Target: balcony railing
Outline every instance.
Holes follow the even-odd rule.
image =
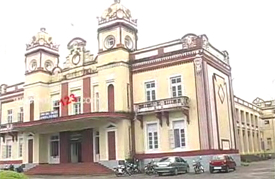
[[[0,127],[0,131],[9,131],[13,129],[13,124],[12,123],[9,123],[5,124],[1,124]]]
[[[158,100],[141,103],[135,104],[135,112],[138,113],[152,112],[160,110],[176,108],[185,108],[183,107],[189,108],[189,105],[190,101],[188,97],[184,96],[180,97],[172,98]]]

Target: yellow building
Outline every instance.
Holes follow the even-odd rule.
[[[256,105],[243,100],[237,97],[235,97],[236,118],[237,126],[237,136],[239,147],[240,154],[245,155],[254,154],[258,154],[263,153],[262,143],[264,131],[262,127],[264,122],[262,120],[262,109]]]
[[[257,98],[251,103],[237,97],[234,97],[235,101],[236,116],[237,130],[237,136],[239,147],[238,147],[241,155],[253,155],[266,154],[270,154],[274,157],[275,149],[275,145],[274,141],[275,137],[275,126],[274,122],[275,116],[275,101],[265,101],[259,98]]]
[[[98,20],[98,55],[92,55],[86,48],[86,41],[80,38],[74,38],[68,44],[68,55],[63,66],[59,63],[58,45],[53,42],[54,38],[49,35],[44,27],[33,37],[31,42],[27,45],[25,57],[25,81],[11,86],[1,85],[1,146],[2,154],[0,158],[1,163],[24,163],[35,168],[39,168],[38,164],[59,164],[46,172],[52,172],[59,166],[71,163],[100,163],[108,167],[115,166],[117,161],[133,157],[138,158],[145,162],[150,159],[173,155],[183,156],[189,161],[202,155],[206,166],[211,156],[221,154],[231,154],[239,164],[239,154],[236,133],[235,108],[231,76],[231,68],[229,64],[229,54],[225,51],[220,51],[210,44],[206,35],[188,34],[179,39],[137,50],[137,20],[133,19],[130,11],[116,0],[103,14]],[[42,169],[33,173],[43,173]]]
[[[259,98],[257,98],[252,102],[259,107],[262,111],[261,119],[263,120],[262,123],[261,127],[263,131],[261,145],[262,145],[262,149],[264,153],[271,154],[274,156],[275,152],[275,109],[275,100],[265,101]]]

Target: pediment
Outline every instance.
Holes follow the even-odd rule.
[[[86,50],[86,41],[83,39],[79,37],[73,39],[68,43],[67,47],[69,51],[69,54],[66,58],[66,60],[64,64],[64,68],[72,68],[76,66],[81,66],[85,64],[86,63],[94,61],[94,58],[92,54],[90,54],[90,51]]]
[[[260,104],[264,102],[264,100],[258,97],[254,100],[253,99],[253,104]]]

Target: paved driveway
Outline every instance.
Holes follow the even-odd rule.
[[[192,174],[194,173],[180,175],[176,176],[163,176],[159,177],[157,176],[135,175],[128,177],[119,177],[119,178],[128,179],[132,178],[135,179],[147,179],[145,178],[152,179],[156,178],[163,179],[181,178],[188,179],[275,179],[275,160],[267,160],[269,161],[265,161],[252,163],[247,167],[239,167],[236,171],[228,173],[219,173],[211,174],[207,172],[208,173],[200,174]],[[39,176],[31,177],[31,179],[97,179],[114,178],[118,178],[118,177],[112,175],[110,176],[99,176],[101,177],[95,176]]]

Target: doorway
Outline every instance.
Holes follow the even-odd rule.
[[[116,160],[116,135],[115,131],[108,131],[107,135],[108,141],[108,156],[109,160]]]
[[[82,162],[82,147],[81,138],[81,134],[77,133],[78,134],[73,134],[71,135],[70,144],[70,155],[71,163],[77,163]]]
[[[29,139],[28,142],[28,163],[33,163],[33,139]]]
[[[95,155],[94,161],[96,162],[100,161],[100,140],[99,131],[95,131],[94,136],[94,157]]]
[[[81,153],[82,149],[80,148],[82,147],[81,142],[77,142],[79,141],[75,142],[71,142],[71,147],[70,145],[71,153],[71,163],[77,163],[82,162],[82,158]]]

